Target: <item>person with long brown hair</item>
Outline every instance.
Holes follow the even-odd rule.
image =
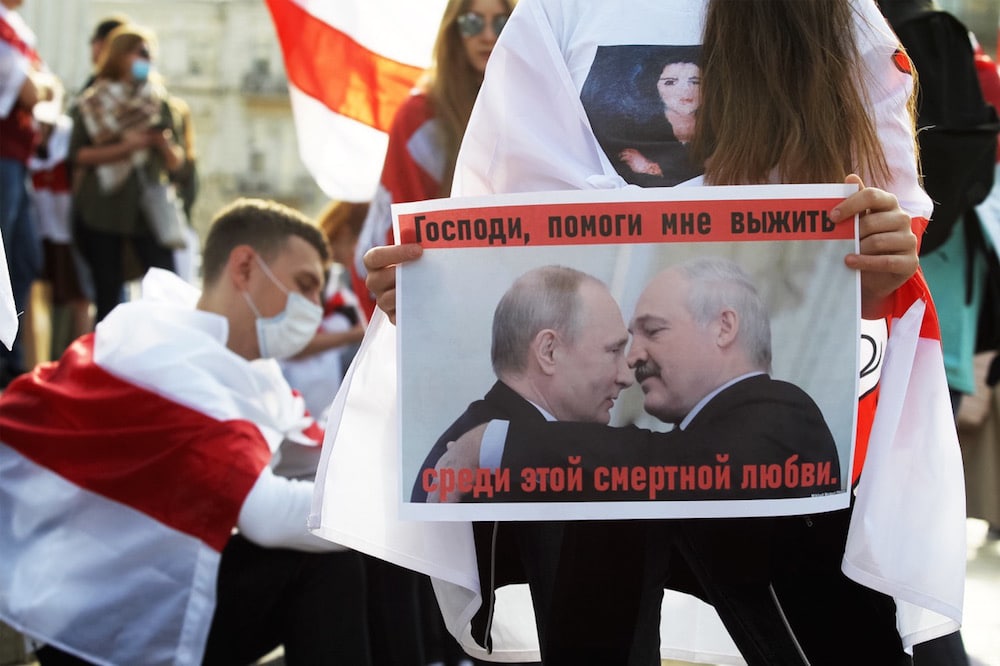
[[[862,316],[874,320],[899,316],[917,299],[933,308],[918,267],[917,246],[932,205],[919,183],[912,108],[914,81],[895,37],[871,0],[709,0],[677,6],[645,0],[616,0],[585,7],[573,0],[524,0],[513,15],[500,44],[474,110],[460,154],[453,194],[469,195],[562,189],[616,188],[626,184],[612,167],[616,157],[603,151],[580,94],[594,79],[602,51],[649,45],[702,45],[700,104],[690,150],[705,172],[685,185],[848,182],[859,189],[829,212],[835,223],[859,216],[860,249],[844,258],[845,266],[860,271]],[[555,576],[555,603],[544,612],[551,632],[540,638],[544,663],[658,663],[659,598],[664,584],[691,591],[714,604],[745,660],[751,664],[909,664],[901,634],[911,643],[922,639],[903,615],[898,632],[893,598],[849,579],[840,571],[853,508],[815,516],[651,521],[631,533],[631,542],[608,548],[608,523],[568,523]],[[372,249],[365,257],[369,287],[390,319],[395,311],[395,265],[420,257],[420,248],[414,244]],[[878,392],[861,397],[853,483],[859,480]],[[616,559],[631,548],[647,551],[645,575],[625,570]],[[913,549],[934,549],[926,535],[910,529],[900,534]],[[943,483],[921,487],[943,501],[951,490]],[[614,570],[614,583],[594,578]],[[536,103],[545,94],[544,111]]]
[[[363,283],[366,272],[360,258],[369,248],[392,243],[390,204],[449,196],[458,151],[494,45],[517,0],[448,0],[433,48],[432,64],[411,96],[398,110],[389,133],[387,152],[380,181],[359,239],[355,265],[355,287],[367,316],[371,316],[375,305]]]

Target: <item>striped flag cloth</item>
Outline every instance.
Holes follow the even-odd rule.
[[[401,0],[267,0],[283,53],[301,158],[321,189],[331,198],[352,201],[369,201],[375,193],[387,146],[387,133],[398,107],[403,103],[430,62],[432,48],[445,4],[444,0],[408,2]]]
[[[963,467],[945,373],[937,315],[924,279],[919,273],[896,292],[884,362],[881,372],[878,405],[873,420],[864,471],[859,482],[843,565],[844,573],[859,583],[894,597],[897,605],[897,623],[904,645],[908,646],[956,631],[961,624],[966,560],[965,492]]]
[[[74,342],[58,363],[43,364],[15,380],[0,396],[0,618],[25,634],[98,664],[200,664],[215,607],[216,581],[221,552],[236,524],[245,499],[261,478],[284,434],[305,426],[303,402],[293,396],[273,360],[249,363],[224,347],[228,325],[224,318],[193,309],[199,292],[168,272],[155,270],[143,280],[143,299],[117,307],[91,334]]]

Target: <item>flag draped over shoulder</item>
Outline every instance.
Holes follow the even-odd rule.
[[[331,198],[364,202],[372,198],[381,172],[387,144],[387,133],[397,108],[403,103],[430,62],[432,47],[444,8],[444,0],[409,2],[402,0],[361,0],[330,2],[326,0],[267,0],[284,57],[301,158],[323,191]]]
[[[272,458],[272,451],[303,418],[303,405],[290,391],[274,362],[248,362],[224,347],[228,327],[225,318],[193,309],[198,292],[171,273],[153,270],[143,282],[143,299],[117,307],[98,325],[96,333],[75,341],[58,363],[43,364],[15,380],[0,397],[0,618],[25,634],[99,664],[199,664],[215,608],[216,578],[221,552],[235,526],[245,500]]]

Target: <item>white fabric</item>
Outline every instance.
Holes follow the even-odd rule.
[[[964,474],[944,370],[940,341],[919,337],[925,306],[918,300],[902,318],[893,322],[882,375],[878,410],[874,420],[866,463],[859,484],[843,566],[844,572],[858,582],[896,598],[897,624],[905,647],[956,631],[961,624],[965,574],[966,546]]]
[[[15,104],[25,81],[33,67],[29,59],[5,40],[0,40],[0,118],[6,118]],[[36,41],[35,35],[17,12],[0,5],[0,18],[9,24],[20,38],[27,44],[33,47]]]
[[[199,664],[214,610],[219,553],[198,539],[167,526],[130,507],[79,487],[0,444],[0,505],[12,508],[0,521],[0,617],[28,635],[102,664]],[[228,325],[223,317],[194,309],[200,293],[170,272],[154,269],[142,280],[143,298],[117,307],[96,327],[94,361],[109,373],[218,420],[242,419],[256,423],[272,450],[303,427],[304,403],[293,395],[274,361],[248,362],[225,347]],[[256,543],[313,551],[335,551],[342,547],[312,535],[305,527],[313,483],[282,478],[265,468],[243,504],[237,527]]]
[[[376,188],[388,142],[387,134],[345,116],[335,113],[319,101],[302,92],[290,81],[289,90],[300,158],[325,194],[334,199],[350,201],[368,201]]]
[[[131,508],[88,491],[35,464],[0,443],[0,505],[14,508],[0,523],[0,542],[3,546],[0,568],[0,619],[32,638],[69,650],[97,664],[166,664],[187,665],[200,663],[215,605],[215,583],[220,554],[195,538],[172,529]]]
[[[593,136],[579,93],[599,45],[634,44],[700,44],[704,2],[665,2],[661,0],[521,0],[496,45],[461,149],[452,194],[457,196],[530,191],[619,187],[624,185]],[[401,489],[396,432],[395,330],[378,312],[332,409],[309,523],[317,534],[436,578],[435,589],[449,629],[472,655],[485,656],[469,637],[467,623],[482,601],[469,524],[456,523],[404,523],[397,518]],[[872,1],[855,0],[857,35],[867,74],[862,82],[873,105],[879,133],[894,177],[883,187],[897,195],[902,208],[914,216],[929,217],[932,203],[918,186],[905,101],[912,81],[890,65],[896,41]],[[690,597],[685,610],[671,606],[671,616],[704,618],[704,634],[678,622],[665,622],[661,643],[662,656],[718,663],[741,663],[735,651],[711,610],[701,612]],[[533,628],[498,605],[494,619],[494,661],[537,658],[537,640]],[[891,514],[868,515],[864,509],[854,517],[905,541],[913,535],[895,532]],[[882,449],[893,432],[887,426],[871,443],[873,449]],[[704,645],[691,647],[694,635],[705,637]]]
[[[10,350],[18,332],[19,324],[8,267],[2,234],[0,234],[0,341]]]

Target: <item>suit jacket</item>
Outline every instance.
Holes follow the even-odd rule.
[[[747,499],[804,497],[842,490],[838,451],[820,410],[806,393],[794,385],[759,374],[728,387],[710,400],[685,429],[659,433],[632,427],[616,428],[580,423],[547,423],[511,422],[501,465],[511,468],[511,493],[500,501]],[[582,467],[582,488],[576,492],[528,492],[516,482],[523,468],[566,468]],[[621,489],[607,489],[613,468],[631,467]],[[730,480],[725,484],[718,479],[716,469],[729,468]],[[580,457],[580,465],[567,464],[570,457]],[[744,486],[745,469],[754,481]],[[662,486],[651,491],[655,477]]]
[[[540,640],[544,640],[544,632],[560,552],[563,524],[558,522],[534,521],[530,522],[482,522],[472,523],[477,556],[477,563],[484,602],[472,620],[472,637],[482,646],[490,650],[492,643],[489,634],[495,590],[500,586],[516,583],[529,583],[539,629]],[[433,469],[438,458],[445,453],[447,444],[474,427],[494,419],[502,419],[524,423],[544,423],[545,419],[538,409],[502,382],[497,381],[482,399],[471,403],[466,410],[439,438],[425,459],[411,494],[411,502],[425,502],[427,494],[420,483],[425,469]]]

